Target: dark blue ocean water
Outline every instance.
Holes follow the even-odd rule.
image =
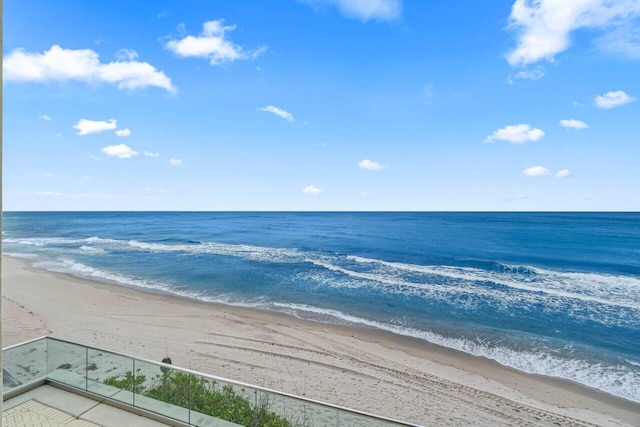
[[[72,213],[4,213],[3,252],[33,259],[34,266],[121,285],[160,290],[204,300],[278,311],[313,320],[379,328],[489,358],[524,371],[569,379],[640,403],[640,213],[248,213],[138,213],[124,212]]]

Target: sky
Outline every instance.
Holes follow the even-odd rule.
[[[639,211],[640,203],[640,0],[266,0],[168,1],[4,0],[3,91],[3,210],[404,211]]]

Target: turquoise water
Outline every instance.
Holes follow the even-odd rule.
[[[524,371],[568,379],[640,403],[640,214],[636,213],[188,213],[26,213],[4,212],[3,251],[31,259],[35,266],[114,284],[169,292],[202,300],[278,311],[318,321],[374,327],[483,356]]]

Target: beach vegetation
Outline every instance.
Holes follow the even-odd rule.
[[[124,378],[115,377],[111,377],[105,380],[104,384],[108,385],[124,390],[140,394],[144,389],[144,384],[147,378],[143,375],[133,375],[132,371],[127,371]]]
[[[293,427],[294,425],[282,416],[271,410],[272,404],[268,396],[258,392],[249,393],[244,389],[236,389],[232,386],[227,384],[223,385],[216,381],[182,372],[170,370],[150,381],[143,375],[134,375],[130,370],[122,377],[113,377],[106,379],[104,383],[124,390],[133,391],[144,396],[185,408],[189,408],[194,411],[241,425],[256,427]]]

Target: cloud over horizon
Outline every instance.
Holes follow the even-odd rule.
[[[135,151],[130,147],[124,144],[118,144],[120,145],[115,145],[104,147],[101,151],[107,155],[123,159],[127,158],[131,158],[138,155],[139,153]]]
[[[62,196],[62,193],[60,192],[48,191],[36,191],[35,193],[36,195],[51,196],[58,196],[56,197]]]
[[[388,167],[388,165],[383,165],[375,161],[372,161],[368,159],[365,159],[358,163],[359,168],[366,170],[373,171],[378,171],[389,168]]]
[[[322,192],[323,191],[319,189],[312,185],[309,185],[303,189],[302,192],[306,194],[316,195]]]
[[[104,131],[116,129],[117,125],[117,120],[111,118],[108,122],[106,121],[94,121],[86,119],[81,119],[72,127],[78,131],[77,135],[80,136],[86,135],[94,133],[99,133]]]
[[[526,175],[531,177],[548,175],[550,172],[547,168],[540,166],[536,166],[525,169],[521,172]]]
[[[485,138],[485,142],[493,143],[497,140],[502,140],[514,144],[523,144],[536,141],[544,137],[545,132],[540,129],[534,128],[527,124],[519,124],[517,125],[510,125],[495,131],[490,135]]]
[[[107,83],[117,85],[118,89],[126,89],[133,90],[150,86],[162,88],[170,92],[177,92],[176,88],[165,74],[146,62],[119,59],[115,62],[101,63],[98,53],[90,49],[66,49],[54,44],[50,49],[42,53],[29,53],[22,49],[15,49],[3,58],[3,65],[4,79],[8,81],[46,83],[52,81],[58,81],[62,82],[72,80],[88,83]]]
[[[517,33],[517,46],[506,57],[511,66],[525,66],[543,60],[554,62],[555,56],[569,48],[571,44],[571,33],[580,29],[587,29],[594,33],[598,34],[600,38],[596,37],[595,43],[605,49],[610,45],[614,51],[640,52],[640,45],[636,27],[640,12],[640,3],[636,0],[573,0],[569,1],[543,0],[516,0],[512,7],[507,28]],[[636,30],[633,32],[628,31],[629,27]]]
[[[264,52],[267,48],[263,46],[254,50],[247,51],[241,46],[237,45],[226,39],[226,33],[236,30],[236,25],[224,25],[224,19],[217,19],[219,20],[208,21],[203,24],[203,30],[199,36],[187,36],[179,40],[171,40],[165,44],[165,48],[182,57],[196,57],[208,59],[213,66],[242,59],[246,59],[255,58]]]

